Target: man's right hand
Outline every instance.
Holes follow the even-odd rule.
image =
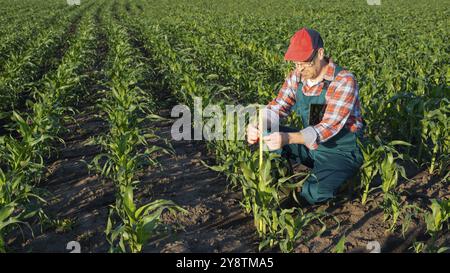
[[[259,131],[256,125],[250,123],[247,128],[247,142],[250,144],[254,144],[258,142],[259,140]]]

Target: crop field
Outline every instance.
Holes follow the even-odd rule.
[[[450,0],[317,1],[301,0],[221,0],[81,0],[80,5],[69,5],[67,0],[0,0],[0,252],[238,252],[293,252],[298,253],[385,252],[450,253]],[[289,168],[286,159],[236,138],[205,140],[173,139],[173,124],[178,119],[171,114],[175,106],[183,105],[192,110],[199,100],[204,107],[214,104],[222,111],[229,105],[266,105],[276,96],[293,64],[283,59],[291,37],[301,27],[313,28],[322,34],[326,54],[354,74],[358,83],[366,143],[359,143],[365,160],[357,175],[342,186],[336,198],[323,204],[304,206],[285,202],[310,175],[311,170],[299,164]],[[299,126],[297,118],[289,117],[284,124]]]

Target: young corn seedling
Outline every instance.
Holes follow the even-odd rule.
[[[260,250],[267,246],[272,247],[278,244],[283,252],[289,252],[293,250],[293,244],[300,239],[304,227],[311,221],[315,219],[319,219],[318,215],[312,214],[303,214],[300,208],[284,209],[280,209],[280,192],[288,192],[297,189],[308,178],[309,174],[305,173],[300,173],[288,176],[288,168],[285,167],[286,161],[282,159],[280,155],[273,153],[268,153],[263,151],[262,133],[261,133],[258,153],[254,153],[250,160],[241,162],[242,177],[240,181],[242,186],[243,196],[243,205],[247,213],[252,213],[254,218],[254,224],[261,239]],[[297,183],[289,183],[288,181],[299,176],[303,177]],[[261,119],[259,119],[259,128],[263,128]]]
[[[309,174],[300,173],[287,177],[287,169],[282,165],[286,162],[281,159],[280,155],[272,153],[266,154],[266,158],[261,163],[256,152],[250,161],[241,163],[242,176],[241,181],[243,196],[242,204],[247,213],[253,213],[254,224],[261,239],[260,248],[261,249],[267,246],[272,247],[280,243],[280,247],[284,251],[291,251],[293,243],[299,239],[301,235],[301,230],[311,219],[312,215],[307,214],[303,216],[300,209],[280,209],[281,192],[293,190],[301,185],[307,178]],[[301,180],[295,183],[288,183],[287,181],[297,176],[302,176]],[[263,164],[260,169],[259,164]]]
[[[364,145],[358,140],[359,145],[364,158],[364,162],[360,169],[361,177],[361,181],[360,188],[362,192],[361,203],[365,205],[370,192],[377,188],[370,188],[371,183],[378,173],[380,175],[384,164],[384,189],[388,190],[396,186],[399,173],[403,174],[404,172],[401,167],[396,165],[393,169],[389,166],[390,162],[394,159],[394,155],[397,155],[397,158],[403,158],[395,148],[396,145],[404,145],[409,146],[410,144],[403,141],[399,141],[397,140],[384,144],[379,137],[375,137],[375,142],[369,142]]]
[[[208,166],[205,162],[201,161],[205,166],[215,171],[225,174],[230,183],[232,188],[236,188],[239,186],[239,182],[241,178],[240,170],[241,166],[241,162],[247,162],[252,156],[252,151],[246,143],[240,140],[240,136],[244,135],[244,132],[241,132],[242,128],[240,128],[238,117],[241,115],[245,115],[238,111],[230,115],[224,115],[222,122],[223,126],[222,131],[226,134],[226,138],[222,140],[217,140],[207,141],[206,144],[208,149],[214,152],[216,166]]]
[[[427,212],[424,216],[427,232],[431,237],[427,243],[421,242],[415,242],[413,246],[414,251],[417,252],[439,253],[448,251],[450,249],[447,247],[440,247],[436,246],[436,242],[440,234],[448,230],[450,217],[450,200],[446,199],[440,200],[433,199],[430,207],[432,212]]]
[[[146,139],[151,134],[144,134],[142,129],[144,121],[156,115],[147,115],[149,104],[148,96],[137,85],[142,76],[143,64],[134,56],[138,53],[130,45],[125,29],[118,25],[114,20],[110,20],[108,31],[111,52],[109,57],[110,63],[107,73],[110,79],[109,90],[105,90],[106,96],[99,105],[110,126],[108,135],[99,139],[105,152],[93,158],[93,164],[102,175],[112,180],[116,186],[116,203],[111,209],[107,224],[106,235],[111,247],[110,252],[140,252],[149,239],[159,234],[161,224],[160,217],[163,210],[187,212],[170,201],[158,200],[137,208],[135,204],[133,192],[134,186],[139,183],[138,172],[142,171],[144,166],[158,164],[152,157],[153,153],[159,150],[165,151],[165,149],[155,146],[150,147]]]
[[[52,68],[57,65],[55,61],[58,58],[52,58],[58,50],[68,40],[62,38],[67,32],[69,24],[80,17],[82,13],[94,3],[91,3],[79,9],[62,15],[58,21],[49,26],[46,30],[39,33],[32,39],[28,47],[22,52],[13,53],[3,67],[2,73],[0,73],[0,111],[11,112],[19,106],[19,100],[28,95],[33,86],[35,86],[39,79],[40,70]]]
[[[391,149],[385,150],[386,154],[380,166],[380,168],[382,183],[381,188],[383,192],[383,201],[382,206],[384,210],[384,221],[391,220],[391,224],[389,228],[390,231],[394,231],[397,221],[403,210],[399,200],[399,196],[394,191],[397,185],[398,180],[400,175],[401,176],[406,179],[407,179],[405,171],[403,167],[399,165],[396,161],[398,159],[403,159],[402,155],[397,153],[398,152]]]
[[[321,235],[326,229],[326,225],[321,218],[327,215],[323,212],[316,212],[304,213],[301,208],[291,208],[289,209],[282,209],[274,214],[272,218],[272,225],[271,232],[260,242],[259,249],[260,251],[269,244],[270,248],[278,244],[280,249],[283,253],[288,253],[293,251],[296,244],[309,241],[313,238]],[[304,232],[309,225],[314,221],[320,224],[321,228],[307,237],[305,236]]]
[[[450,151],[450,134],[448,129],[450,126],[450,122],[448,116],[450,112],[450,101],[446,99],[443,99],[440,104],[440,108],[434,110],[427,113],[421,123],[422,127],[422,137],[424,142],[429,144],[430,140],[432,144],[431,155],[431,162],[429,168],[429,173],[433,175],[436,171],[440,175],[442,175],[444,171],[448,172],[448,155]]]
[[[23,219],[21,214],[17,215],[14,215],[14,213],[17,209],[17,203],[8,203],[10,204],[0,206],[0,253],[5,253],[6,251],[6,245],[5,240],[6,230],[9,226],[22,224],[30,226],[28,224],[28,223],[22,221],[19,219]],[[31,226],[30,229],[31,231]]]
[[[33,207],[34,203],[45,203],[44,199],[37,195],[35,187],[40,181],[45,168],[44,157],[49,156],[52,148],[51,142],[58,139],[63,141],[57,137],[62,128],[61,122],[66,112],[71,110],[67,105],[66,94],[75,89],[80,78],[74,72],[83,66],[81,60],[87,57],[88,50],[84,50],[84,43],[72,46],[66,54],[56,72],[47,74],[41,82],[34,84],[34,90],[32,94],[33,100],[26,103],[30,111],[22,113],[12,110],[12,125],[18,133],[2,138],[0,145],[0,150],[2,157],[0,164],[2,166],[0,184],[0,204],[3,208],[2,222],[0,230],[14,223],[25,224],[24,220],[28,219],[37,214],[41,217],[47,217],[40,208]],[[37,52],[30,52],[30,54],[40,54],[39,48]],[[43,47],[43,51],[48,50]]]
[[[333,253],[344,253],[345,251],[345,244],[347,239],[345,235],[343,235],[340,239],[336,245],[333,249]]]
[[[108,240],[111,246],[110,252],[128,252],[137,253],[142,251],[142,248],[152,237],[160,235],[168,227],[161,222],[160,217],[163,211],[167,210],[172,213],[176,212],[187,213],[186,210],[176,205],[172,201],[164,200],[156,200],[137,208],[133,196],[133,186],[127,186],[121,196],[121,205],[116,204],[112,207],[105,232]],[[121,223],[114,228],[115,224],[112,215],[113,211],[121,218]]]
[[[35,193],[35,184],[39,183],[44,167],[42,155],[44,147],[43,143],[47,138],[42,135],[35,135],[31,126],[18,114],[13,111],[15,120],[19,126],[17,130],[20,137],[19,139],[9,136],[4,136],[0,138],[0,233],[0,252],[6,251],[6,247],[4,239],[9,227],[17,225],[26,225],[33,232],[26,220],[32,217],[42,210],[32,207],[33,201],[44,203],[46,201]]]

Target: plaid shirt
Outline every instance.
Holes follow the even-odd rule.
[[[359,97],[359,89],[357,83],[353,74],[346,70],[341,71],[334,78],[335,69],[336,65],[330,59],[326,72],[324,76],[324,80],[331,81],[326,94],[326,100],[327,106],[322,120],[319,124],[311,125],[318,134],[318,139],[309,149],[317,149],[319,143],[325,142],[334,136],[345,126],[352,132],[356,132],[362,128],[362,121]],[[294,69],[288,76],[285,81],[276,98],[268,104],[268,108],[276,112],[282,119],[288,116],[292,107],[296,102],[296,94],[298,87],[300,75],[299,76]],[[308,86],[302,79],[303,86],[302,91],[305,96],[317,96],[321,93],[324,83],[324,81],[312,86]]]

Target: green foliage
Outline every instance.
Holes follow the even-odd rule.
[[[242,204],[247,213],[252,213],[254,218],[254,224],[258,233],[261,238],[259,249],[269,246],[273,247],[278,244],[282,252],[292,252],[296,243],[309,238],[304,238],[304,230],[312,221],[316,220],[323,226],[319,231],[314,233],[312,237],[319,236],[325,229],[325,225],[321,219],[324,213],[303,213],[302,208],[280,209],[281,193],[291,193],[295,196],[296,189],[301,186],[310,174],[308,173],[299,173],[289,176],[285,161],[281,159],[279,155],[272,153],[265,154],[261,170],[259,168],[258,159],[255,153],[250,161],[241,162],[241,168],[242,172],[240,181],[242,186],[243,198]],[[297,182],[289,182],[293,180]]]
[[[326,50],[336,62],[354,72],[358,80],[368,143],[361,147],[364,155],[364,164],[361,169],[361,192],[363,205],[367,202],[373,181],[379,177],[382,181],[383,204],[386,220],[391,220],[390,229],[394,229],[400,218],[407,219],[415,209],[400,202],[396,190],[399,179],[406,176],[400,162],[408,160],[418,163],[435,161],[428,165],[433,174],[448,178],[448,152],[440,149],[447,140],[446,132],[427,129],[427,120],[438,120],[427,116],[437,109],[445,109],[445,105],[436,107],[435,102],[444,99],[448,88],[445,63],[449,56],[445,50],[447,42],[440,33],[448,33],[448,29],[441,19],[431,20],[435,31],[430,32],[411,17],[407,10],[419,16],[425,10],[437,18],[445,18],[445,11],[414,1],[415,9],[411,11],[411,3],[406,1],[377,7],[377,12],[362,2],[351,1],[337,12],[324,14],[322,10],[329,10],[329,4],[301,2],[302,16],[298,16],[298,2],[288,1],[279,8],[274,4],[270,10],[255,8],[255,1],[229,1],[201,7],[201,13],[198,0],[187,3],[169,1],[149,2],[130,3],[130,12],[123,20],[137,40],[142,41],[144,49],[150,53],[157,75],[162,79],[161,87],[171,89],[178,100],[192,107],[194,97],[200,97],[204,103],[212,102],[221,104],[254,103],[265,104],[276,95],[284,77],[291,67],[289,63],[281,61],[290,37],[301,25],[314,27],[326,36]],[[276,174],[256,166],[254,151],[241,141],[224,140],[208,142],[208,149],[215,155],[216,163],[209,168],[224,173],[234,188],[241,187],[244,194],[243,208],[255,215],[255,225],[260,236],[273,233],[270,225],[278,220],[277,205],[282,187],[278,187]],[[328,31],[337,21],[341,22],[339,32]],[[387,22],[401,28],[387,28],[379,22]],[[353,16],[351,22],[342,22],[344,16]],[[258,173],[263,173],[266,180],[258,181]],[[433,142],[432,134],[439,134],[439,140]],[[252,7],[251,16],[244,11]],[[448,128],[441,122],[437,122],[439,127]],[[315,14],[314,18],[307,16],[308,12]],[[448,115],[445,111],[441,116],[445,119]],[[434,172],[438,167],[439,173]]]
[[[344,253],[345,249],[346,236],[344,234],[340,239],[336,245],[333,249],[333,252],[336,253]]]
[[[384,143],[377,135],[374,142],[359,143],[360,148],[364,158],[364,162],[360,169],[361,175],[361,183],[360,188],[362,192],[361,201],[364,205],[367,201],[368,194],[374,189],[370,189],[370,185],[377,174],[380,174],[382,179],[382,189],[384,193],[388,193],[391,190],[396,187],[399,176],[400,175],[406,178],[405,169],[397,164],[395,161],[399,159],[403,159],[403,155],[394,147],[398,145],[410,146],[410,144],[403,141],[392,141],[388,143]]]
[[[448,232],[450,215],[450,200],[446,199],[440,200],[433,199],[430,206],[431,212],[425,212],[424,218],[426,225],[426,229],[431,238],[426,242],[415,242],[412,247],[416,253],[422,252],[433,253],[438,253],[447,252],[450,248],[450,247],[446,246],[441,246],[437,245],[437,241],[440,235]]]
[[[41,204],[47,202],[38,195],[36,187],[41,180],[45,170],[44,158],[49,157],[55,140],[63,141],[57,136],[63,131],[63,122],[68,114],[74,114],[69,105],[74,101],[67,99],[78,91],[81,78],[78,74],[86,71],[92,63],[84,59],[93,57],[94,29],[91,10],[82,22],[74,43],[70,47],[55,70],[48,73],[39,81],[35,78],[39,71],[39,66],[47,65],[44,60],[55,53],[57,47],[62,45],[62,41],[57,39],[65,30],[64,25],[48,32],[44,32],[34,41],[35,45],[20,56],[21,60],[17,63],[5,63],[5,72],[0,79],[0,89],[6,88],[4,95],[8,98],[0,104],[1,110],[9,109],[11,116],[11,127],[16,131],[7,136],[2,136],[0,143],[0,208],[3,213],[0,230],[0,250],[5,251],[5,235],[13,224],[20,224],[29,226],[26,221],[36,215],[46,218],[45,213],[34,203]],[[20,88],[27,87],[32,98],[25,103],[26,109],[22,112],[15,110]],[[62,22],[73,20],[77,13],[72,13],[62,18]],[[34,81],[32,86],[25,84],[29,80]],[[34,65],[30,60],[35,60],[38,65]]]
[[[157,138],[153,133],[144,133],[142,129],[145,121],[158,118],[149,108],[152,104],[151,97],[138,86],[142,81],[143,73],[143,64],[136,49],[132,47],[126,29],[119,25],[108,11],[104,16],[110,51],[108,58],[108,68],[106,72],[109,80],[106,85],[110,88],[104,91],[106,96],[98,103],[103,112],[103,117],[109,124],[109,133],[99,139],[104,152],[94,158],[93,164],[100,173],[106,178],[112,179],[116,186],[116,202],[111,208],[105,232],[111,247],[110,252],[140,252],[149,239],[160,234],[162,225],[160,218],[163,211],[188,213],[187,211],[167,200],[157,200],[136,208],[133,192],[133,186],[139,183],[138,174],[146,166],[154,166],[158,163],[152,158],[152,154],[158,151],[168,152],[168,150],[161,147],[149,145],[146,138]]]
[[[165,226],[161,223],[160,218],[163,211],[167,210],[172,213],[177,212],[187,213],[187,211],[180,207],[175,205],[172,201],[164,200],[156,200],[140,207],[136,207],[133,196],[133,190],[132,186],[128,186],[122,194],[121,198],[121,206],[113,206],[110,212],[105,232],[108,240],[111,246],[110,251],[115,252],[119,251],[124,252],[130,251],[133,253],[141,252],[144,245],[153,237],[160,234]],[[120,217],[121,223],[115,227],[112,217],[114,213]]]
[[[184,1],[127,1],[85,1],[81,7],[68,7],[63,1],[47,1],[6,1],[2,10],[0,37],[0,120],[9,131],[0,138],[0,208],[5,216],[3,222],[21,223],[30,212],[26,204],[40,199],[33,188],[42,181],[46,161],[64,129],[64,121],[71,119],[76,111],[74,105],[89,92],[86,88],[94,62],[99,32],[106,35],[108,55],[104,69],[106,78],[99,83],[105,89],[98,104],[102,116],[109,124],[108,134],[98,137],[104,151],[92,163],[104,177],[113,180],[117,186],[117,198],[111,219],[111,232],[122,226],[128,235],[140,230],[137,217],[132,224],[124,206],[125,193],[138,183],[138,173],[145,168],[159,165],[153,156],[156,151],[170,152],[160,147],[149,145],[148,139],[157,137],[144,125],[154,114],[153,110],[158,103],[148,91],[172,92],[176,101],[192,106],[195,97],[200,97],[204,104],[213,102],[223,107],[227,104],[265,104],[275,96],[292,65],[282,59],[291,35],[302,25],[317,29],[324,36],[326,54],[355,74],[358,83],[368,142],[361,146],[365,158],[361,171],[361,202],[366,205],[374,179],[381,178],[383,195],[382,208],[393,232],[399,219],[410,219],[414,207],[401,202],[397,188],[400,179],[406,176],[401,163],[407,160],[426,167],[429,173],[440,181],[447,182],[450,174],[449,97],[450,78],[448,40],[448,9],[441,5],[447,1],[398,1],[374,7],[362,1],[350,0],[338,5],[309,1],[285,1],[282,6],[274,0],[224,1],[205,4],[204,0]],[[267,156],[261,169],[252,148],[240,139],[210,141],[207,148],[215,157],[214,170],[222,172],[234,188],[241,188],[244,194],[243,208],[254,214],[256,227],[264,246],[278,244],[283,251],[292,251],[294,242],[300,241],[307,224],[317,217],[305,215],[298,209],[282,211],[279,207],[281,196],[300,186],[306,174],[298,174],[297,182],[289,184],[293,179],[278,158]],[[121,249],[139,251],[148,237],[121,237],[125,231],[110,240],[112,244],[119,243]],[[439,210],[433,205],[432,213],[426,217],[429,230],[439,230]],[[4,249],[4,236],[13,223],[0,228],[0,248]],[[424,14],[428,14],[426,20],[416,20]],[[336,22],[340,22],[338,30],[332,32]],[[299,119],[290,119],[291,123],[299,125]],[[426,246],[418,244],[416,248],[424,250]]]

